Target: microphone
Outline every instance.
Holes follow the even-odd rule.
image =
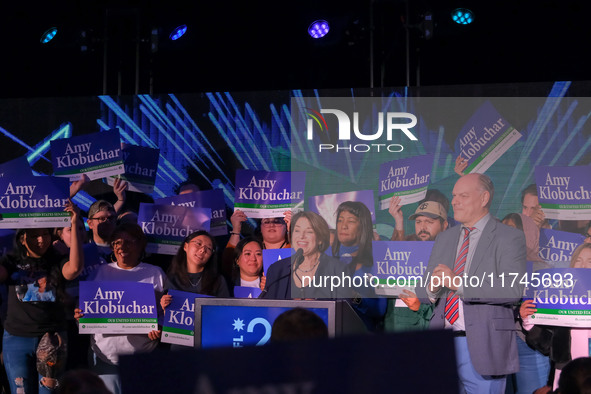
[[[303,262],[304,260],[304,255],[303,257],[304,252],[302,248],[299,248],[296,252],[292,257],[293,261],[293,271],[295,272]]]
[[[301,265],[304,260],[303,253],[304,253],[302,247],[296,251],[296,253],[290,257],[293,262],[292,266],[294,267],[293,272]],[[270,288],[274,285],[287,277],[290,277],[292,273],[292,269],[289,272],[281,276],[272,282],[266,285],[264,290],[261,292],[257,298],[264,298]]]

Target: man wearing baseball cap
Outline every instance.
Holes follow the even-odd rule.
[[[424,201],[420,203],[414,214],[408,218],[415,221],[415,233],[407,237],[404,236],[404,227],[403,216],[400,204],[400,197],[396,196],[391,199],[389,211],[395,221],[395,228],[391,240],[396,241],[410,240],[433,241],[437,235],[448,228],[447,213],[444,207],[441,203],[434,201]]]
[[[414,214],[409,217],[409,220],[415,220],[415,235],[422,241],[433,241],[439,233],[447,229],[448,225],[447,218],[447,214],[440,203],[432,201],[426,201],[419,205]]]
[[[439,233],[445,230],[448,226],[446,210],[441,203],[434,201],[425,201],[420,203],[415,212],[415,213],[408,218],[415,221],[415,233],[404,238],[403,222],[402,213],[399,206],[400,198],[395,196],[391,201],[390,212],[396,221],[396,225],[392,240],[402,240],[433,241]],[[384,325],[385,331],[410,331],[427,329],[432,315],[433,307],[428,304],[422,304],[413,292],[404,289],[404,295],[397,299],[392,299],[388,300],[387,311],[384,320]],[[399,226],[402,231],[396,231]],[[395,239],[396,236],[401,239]]]

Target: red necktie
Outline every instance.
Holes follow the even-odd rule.
[[[460,275],[464,272],[464,268],[466,263],[469,246],[469,234],[475,229],[474,227],[468,228],[464,227],[464,238],[459,252],[454,265],[453,271],[455,275]],[[446,320],[453,325],[459,316],[459,298],[454,291],[450,291],[448,294],[446,299],[444,315]]]

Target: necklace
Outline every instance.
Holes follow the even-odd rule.
[[[188,280],[189,278],[189,283],[190,283],[192,287],[197,287],[200,283],[202,279],[202,276],[200,276],[200,277],[196,283],[192,282],[189,276]]]
[[[296,269],[300,271],[306,273],[313,271],[318,265],[319,263],[319,259],[317,259],[316,263],[307,270],[304,270],[301,265]]]

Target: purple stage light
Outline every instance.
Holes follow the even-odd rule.
[[[329,31],[330,30],[329,23],[325,20],[317,20],[312,23],[308,28],[308,32],[310,36],[316,39],[324,37]]]

